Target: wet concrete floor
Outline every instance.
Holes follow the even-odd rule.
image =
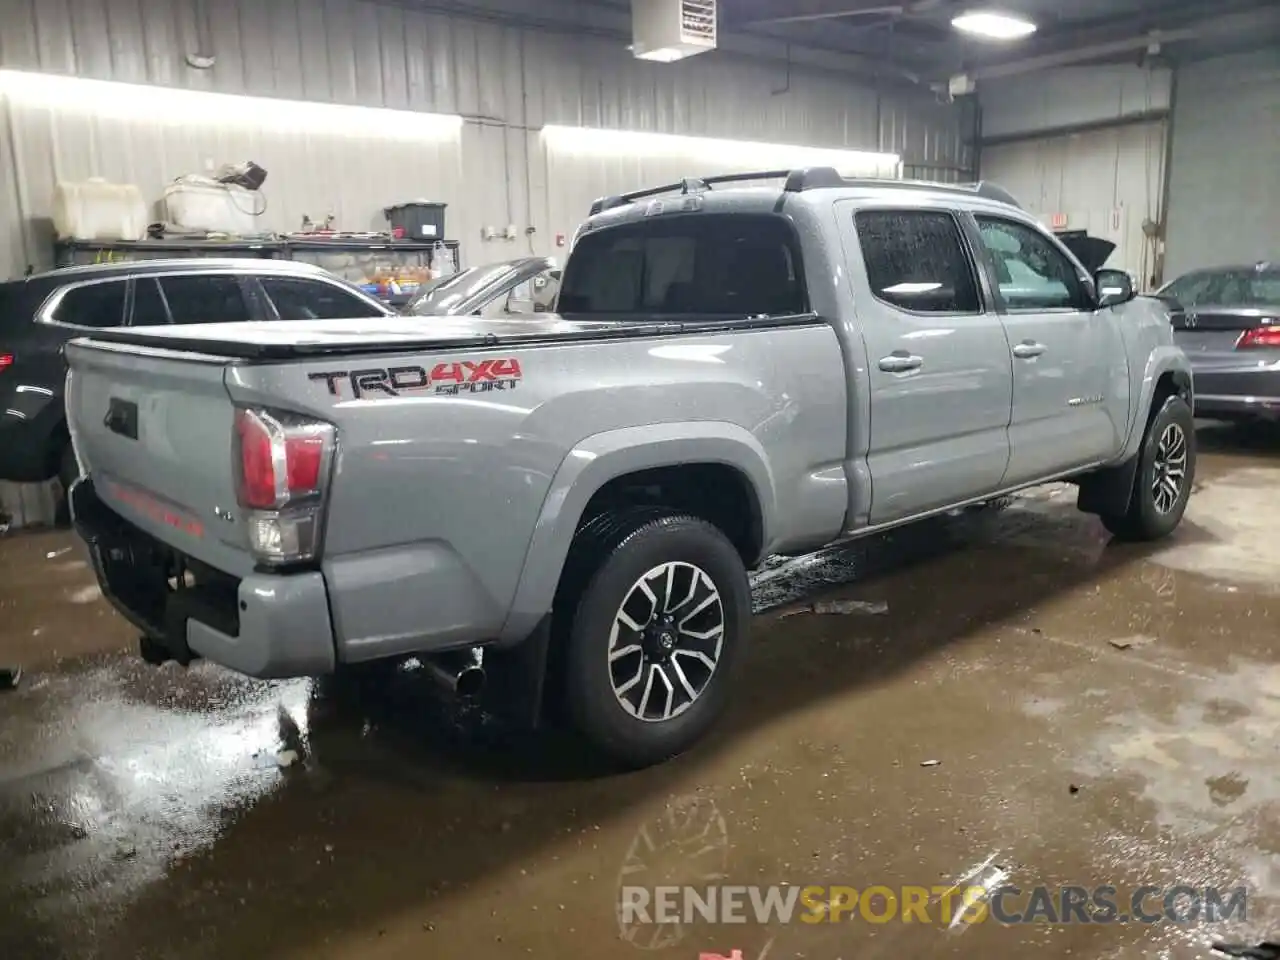
[[[29,671],[19,690],[0,695],[0,958],[439,958],[588,956],[694,958],[704,951],[761,958],[1205,957],[1213,939],[1257,942],[1280,933],[1280,436],[1204,431],[1199,488],[1177,537],[1151,548],[1112,544],[1095,520],[1075,512],[1072,490],[1049,486],[1017,498],[1003,510],[971,513],[764,568],[756,577],[756,641],[730,716],[704,745],[665,766],[624,775],[602,773],[564,736],[521,737],[447,709],[412,671],[361,690],[318,681],[256,683],[209,666],[148,668],[127,651],[133,634],[102,602],[70,534],[32,534],[0,540],[0,661],[21,659]],[[942,923],[938,894],[925,907],[931,922],[872,922],[857,909],[839,922],[654,923],[618,915],[620,886],[779,884],[855,886],[1117,886],[1121,908],[1140,885],[1248,888],[1247,913],[1225,922],[1048,924]],[[854,600],[867,604],[843,613],[815,613],[811,605]],[[869,914],[882,917],[892,904],[876,894]],[[1027,897],[1005,901],[1005,914],[1026,910]]]

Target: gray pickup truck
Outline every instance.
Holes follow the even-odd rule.
[[[643,766],[684,750],[723,712],[752,621],[747,571],[770,554],[797,554],[1055,479],[1079,484],[1079,505],[1125,539],[1162,538],[1180,523],[1195,471],[1191,373],[1160,300],[1135,296],[1125,273],[1094,274],[996,187],[848,180],[826,168],[753,175],[764,187],[713,177],[596,202],[563,271],[557,315],[511,320],[449,318],[196,325],[100,332],[67,344],[69,421],[82,475],[72,494],[73,513],[107,598],[142,631],[142,655],[155,662],[203,657],[255,677],[317,675],[414,657],[463,695],[499,689],[526,707],[562,705],[588,740],[620,762]]]

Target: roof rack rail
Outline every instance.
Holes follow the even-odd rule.
[[[755,180],[787,178],[794,172],[789,170],[766,171],[728,174],[705,177],[685,178],[677,183],[669,184],[619,195],[603,197],[593,202],[590,209],[590,216],[625,205],[639,199],[660,194],[678,191],[682,194],[698,193],[710,190],[713,184],[739,182]]]
[[[845,178],[834,167],[811,167],[787,170],[741,173],[695,178],[684,178],[679,182],[619,195],[603,197],[593,202],[590,209],[591,216],[631,203],[638,199],[677,191],[684,195],[709,191],[714,184],[770,179],[784,179],[784,191],[794,193],[826,188],[893,185],[901,188],[942,192],[975,194],[986,199],[1008,204],[1021,209],[1021,205],[1007,190],[986,180],[969,183],[948,183],[886,178]]]

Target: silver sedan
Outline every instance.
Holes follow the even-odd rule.
[[[1176,343],[1183,348],[1193,366],[1196,416],[1220,419],[1280,418],[1280,263],[1262,263],[1249,266],[1221,267],[1190,272],[1166,285],[1156,295],[1170,302]]]

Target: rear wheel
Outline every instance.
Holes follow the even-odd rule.
[[[1121,539],[1137,541],[1155,540],[1168,535],[1178,526],[1183,516],[1194,480],[1196,461],[1195,433],[1192,411],[1184,399],[1176,395],[1167,398],[1151,419],[1139,453],[1139,461],[1128,511],[1123,514],[1103,514],[1101,518],[1108,530]]]
[[[631,508],[601,516],[587,525],[575,539],[558,602],[558,628],[566,629],[564,659],[564,695],[575,725],[592,744],[613,759],[633,768],[652,764],[682,752],[702,736],[725,710],[734,672],[741,659],[750,625],[750,592],[744,565],[735,547],[718,528],[698,518],[653,508]]]

